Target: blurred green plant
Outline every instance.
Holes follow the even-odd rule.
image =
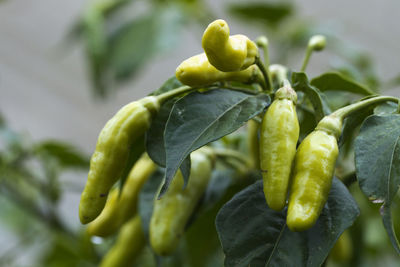
[[[46,266],[77,266],[78,264],[66,264],[70,263],[77,263],[83,260],[95,262],[97,256],[93,249],[92,243],[84,239],[84,235],[68,226],[58,211],[61,197],[64,192],[69,191],[60,182],[60,175],[68,170],[88,169],[88,156],[84,155],[76,148],[68,143],[52,140],[48,140],[40,142],[32,142],[26,135],[18,133],[9,128],[4,118],[0,117],[0,214],[2,227],[13,230],[17,238],[14,245],[4,249],[0,254],[0,266],[11,266],[20,258],[23,247],[36,247],[38,242],[44,246],[36,253],[45,257]],[[61,255],[69,261],[62,260]],[[63,264],[59,265],[56,261]]]

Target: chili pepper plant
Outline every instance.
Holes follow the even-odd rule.
[[[270,43],[265,35],[253,40],[242,34],[232,34],[226,21],[220,19],[211,22],[202,35],[202,51],[193,51],[194,55],[177,66],[175,75],[145,98],[129,103],[107,122],[100,134],[90,165],[89,177],[81,198],[80,209],[81,222],[88,225],[88,235],[108,237],[116,235],[117,239],[111,249],[104,256],[100,266],[160,265],[165,266],[312,266],[361,263],[359,256],[363,248],[358,239],[363,233],[359,218],[366,219],[363,214],[369,201],[380,207],[371,217],[381,216],[382,226],[395,251],[400,253],[394,221],[399,212],[392,211],[400,183],[400,106],[398,98],[384,95],[355,81],[341,72],[329,71],[310,78],[306,71],[315,54],[330,44],[324,35],[314,35],[309,40],[301,67],[270,63]],[[145,157],[149,165],[143,166],[140,157]]]

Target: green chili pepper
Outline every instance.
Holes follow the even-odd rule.
[[[156,164],[150,159],[146,153],[135,163],[128,176],[121,193],[116,189],[112,191],[101,214],[93,221],[88,226],[87,231],[90,235],[94,235],[104,237],[108,236],[114,233],[129,219],[136,214],[138,198],[140,190],[149,177],[156,169]]]
[[[289,200],[287,219],[287,224],[290,230],[295,231],[303,231],[309,229],[315,224],[327,200],[331,185],[335,166],[339,151],[337,141],[341,133],[342,125],[342,119],[333,114],[323,118],[318,124],[315,130],[306,137],[302,142],[299,147],[295,157],[294,173]]]
[[[224,20],[218,19],[208,25],[202,37],[202,45],[209,61],[216,69],[226,72],[238,71],[243,70],[254,64],[258,55],[258,48],[256,44],[244,35],[237,35],[229,36],[230,32],[228,24]]]
[[[133,262],[145,246],[146,241],[141,225],[141,218],[137,215],[124,224],[117,238],[116,242],[113,246],[104,257],[101,262],[99,266],[102,267],[125,267],[132,266]]]
[[[299,135],[299,125],[296,110],[297,94],[289,85],[285,85],[276,92],[274,101],[268,109],[263,118],[261,129],[260,142],[260,166],[262,171],[264,188],[264,192],[267,203],[270,208],[279,211],[285,206],[293,160],[296,152],[296,147]]]
[[[180,64],[176,70],[176,76],[178,80],[187,85],[192,86],[198,86],[209,85],[216,82],[223,81],[237,81],[245,83],[250,83],[262,80],[262,76],[258,69],[255,65],[241,71],[227,72],[223,72],[218,70],[213,66],[209,62],[206,55],[203,53],[192,57],[184,61]]]
[[[203,152],[205,151],[201,149],[191,154],[191,171],[187,186],[183,189],[184,182],[180,170],[173,179],[167,191],[161,199],[154,201],[153,213],[151,218],[149,231],[150,237],[150,243],[154,251],[158,254],[164,256],[169,255],[174,252],[184,231],[186,225],[193,211],[201,197],[206,190],[213,166],[213,160],[210,154]]]
[[[127,162],[130,148],[135,141],[142,137],[150,125],[152,118],[159,108],[160,104],[157,97],[151,96],[131,103],[125,106],[111,119],[107,123],[100,133],[97,143],[95,151],[91,158],[90,165],[90,169],[87,182],[81,197],[79,212],[80,219],[83,224],[89,223],[97,217],[104,207],[108,193],[113,184],[119,179]]]

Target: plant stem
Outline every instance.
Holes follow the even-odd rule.
[[[251,163],[246,157],[246,156],[241,153],[236,151],[236,150],[229,149],[223,148],[225,149],[213,148],[213,150],[216,156],[222,157],[233,158],[241,162],[248,168],[250,168],[252,164]]]
[[[259,57],[257,57],[255,63],[257,65],[261,72],[264,78],[265,84],[263,86],[267,93],[272,93],[272,86],[271,82],[268,77],[269,76],[267,70],[262,62]]]
[[[389,101],[399,103],[399,99],[395,97],[389,96],[377,96],[379,97],[375,97],[364,100],[347,106],[339,109],[332,113],[331,115],[339,118],[342,120],[346,117],[359,110],[363,108],[367,107],[371,105]]]
[[[186,93],[199,89],[195,87],[186,86],[182,86],[177,88],[159,95],[157,96],[156,96],[160,103],[162,103],[172,98],[180,95]]]
[[[269,70],[270,61],[269,52],[269,44],[268,39],[264,36],[260,36],[256,41],[257,46],[263,49],[264,64],[266,71],[269,84],[272,84],[272,81],[271,76]]]
[[[308,63],[310,59],[311,55],[313,51],[312,47],[308,46],[307,47],[304,59],[303,58],[303,63],[301,68],[300,71],[303,72],[305,71],[308,65]]]

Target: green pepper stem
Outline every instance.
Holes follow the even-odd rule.
[[[156,96],[159,102],[162,103],[172,98],[180,95],[186,93],[193,91],[198,89],[198,88],[187,86],[182,86],[177,88],[159,95],[157,96]]]
[[[213,148],[213,150],[215,154],[217,157],[228,158],[233,158],[244,164],[246,167],[250,168],[251,164],[251,163],[246,157],[246,156],[241,153],[236,151],[236,150],[229,149],[223,148],[225,149]]]
[[[269,44],[268,40],[265,36],[261,36],[256,39],[256,43],[258,47],[259,47],[263,50],[264,64],[266,70],[269,83],[272,84],[272,81],[271,76],[269,70],[270,61],[269,54]]]
[[[389,101],[399,103],[399,99],[395,97],[389,96],[377,96],[379,97],[375,97],[364,100],[347,106],[339,109],[332,113],[331,115],[337,117],[342,120],[346,117],[359,110],[366,107],[383,102],[385,102]]]
[[[265,84],[263,86],[267,93],[272,93],[272,84],[269,78],[269,76],[267,70],[262,62],[259,57],[257,57],[255,63],[258,67],[263,75]]]
[[[311,56],[313,51],[313,48],[309,46],[307,46],[307,47],[304,59],[303,60],[302,66],[300,70],[302,72],[304,72],[305,71],[307,67]]]

